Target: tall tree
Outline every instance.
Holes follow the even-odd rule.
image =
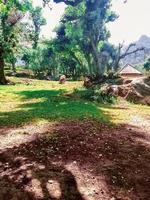
[[[107,23],[115,20],[117,16],[112,12],[110,10],[111,5],[109,0],[92,0],[86,1],[84,0],[75,6],[68,6],[65,12],[65,14],[62,20],[62,25],[59,31],[61,34],[61,38],[65,38],[64,44],[65,48],[67,45],[70,50],[71,56],[75,58],[77,54],[76,53],[77,49],[81,53],[84,58],[88,64],[88,71],[97,75],[103,74],[105,70],[104,57],[106,58],[106,52],[100,47],[104,46],[102,44],[106,43],[110,35],[106,28]],[[59,40],[63,43],[62,39]]]
[[[29,10],[30,3],[26,0],[25,0],[21,2],[18,0],[12,1],[14,0],[3,0],[5,1],[0,1],[0,84],[6,84],[7,82],[6,78],[5,77],[4,70],[5,62],[5,58],[8,53],[12,52],[12,49],[15,47],[16,43],[15,41],[17,37],[16,36],[17,33],[15,31],[16,26],[19,21],[23,18],[25,13],[28,8]]]
[[[33,33],[33,48],[36,49],[38,44],[40,34],[41,30],[41,26],[46,25],[46,21],[44,17],[43,19],[42,12],[42,8],[40,7],[35,7],[37,8],[32,8],[31,11],[31,15],[33,23],[34,28]]]

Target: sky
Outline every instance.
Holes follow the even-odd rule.
[[[140,36],[144,34],[148,36],[150,36],[150,26],[149,22],[150,18],[150,0],[128,0],[127,3],[123,4],[123,0],[113,0],[112,3],[112,10],[114,10],[119,16],[119,17],[115,22],[108,24],[108,29],[110,30],[111,34],[110,42],[117,45],[118,43],[125,42],[125,44],[128,44],[132,42],[137,41],[140,37]],[[44,9],[43,14],[47,21],[47,25],[43,27],[42,28],[42,35],[47,38],[54,37],[55,35],[54,31],[53,30],[59,23],[59,21],[64,12],[65,8],[65,4],[62,3],[58,4],[54,4],[53,2],[51,11],[48,7]],[[33,0],[35,6],[40,5],[41,5],[41,0]]]

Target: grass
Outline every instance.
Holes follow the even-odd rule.
[[[41,123],[57,121],[66,120],[72,120],[76,119],[79,120],[88,118],[97,119],[103,121],[108,121],[108,119],[103,112],[100,107],[95,104],[94,103],[78,99],[70,98],[64,95],[64,93],[71,93],[76,88],[80,88],[83,82],[68,82],[62,86],[57,82],[41,81],[35,80],[31,81],[31,83],[29,79],[22,79],[16,78],[12,80],[18,84],[7,86],[0,86],[0,126],[13,126],[22,125],[30,123]]]
[[[114,124],[127,124],[131,121],[134,116],[139,116],[145,119],[150,119],[150,106],[143,105],[130,103],[124,100],[118,100],[118,101],[114,107],[114,105],[110,106],[108,105],[104,105],[102,108],[103,112],[109,116],[111,116],[111,122]]]
[[[150,118],[150,107],[148,106],[137,105],[125,102],[126,101],[121,102],[119,101],[118,105],[103,105],[96,103],[89,102],[84,99],[76,98],[72,95],[64,95],[67,93],[73,94],[74,90],[82,87],[82,82],[67,82],[63,85],[61,85],[57,82],[53,81],[45,81],[33,80],[22,78],[11,78],[12,81],[16,82],[16,85],[0,86],[0,126],[15,126],[28,124],[33,123],[38,124],[50,122],[69,120],[74,120],[91,119],[98,120],[102,122],[110,122],[116,124],[128,123],[132,117],[132,116],[137,115],[143,116],[145,118]]]

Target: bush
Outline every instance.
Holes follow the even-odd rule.
[[[106,90],[104,89],[106,88],[105,85],[101,86],[96,85],[96,86],[91,87],[87,89],[83,88],[84,89],[77,89],[74,91],[74,95],[79,98],[82,98],[87,100],[105,104],[106,103],[112,104],[116,102],[116,97],[112,96],[111,94],[107,94]]]

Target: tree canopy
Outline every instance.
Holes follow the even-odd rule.
[[[64,14],[60,21],[59,26],[55,28],[56,37],[48,40],[40,38],[41,28],[46,22],[42,15],[42,7],[33,7],[31,0],[26,0],[18,1],[11,0],[9,1],[1,1],[0,6],[1,13],[0,14],[0,84],[6,84],[7,82],[4,73],[4,69],[7,63],[11,63],[13,71],[15,71],[15,64],[18,59],[22,59],[25,63],[25,67],[30,69],[34,72],[35,76],[41,76],[42,73],[46,76],[58,77],[62,73],[69,77],[76,79],[81,76],[90,75],[100,76],[109,71],[116,71],[123,56],[126,56],[129,52],[123,54],[121,51],[122,46],[115,47],[115,46],[109,43],[109,38],[111,34],[107,28],[107,24],[116,20],[118,16],[113,12],[111,10],[111,0],[54,0],[55,3],[64,2],[67,6]],[[52,0],[43,0],[43,6],[48,5]],[[28,19],[24,22],[22,19],[26,17]]]

